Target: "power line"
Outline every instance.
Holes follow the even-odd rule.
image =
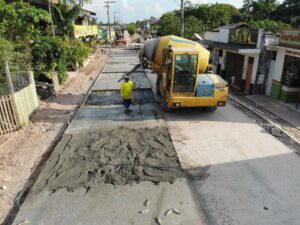
[[[116,14],[121,13],[119,12],[113,12],[114,14],[114,24],[115,24],[117,20],[116,19]]]
[[[114,1],[107,1],[103,2],[107,5],[104,6],[108,9],[107,10],[108,24],[109,28],[109,37],[111,40],[111,31],[110,16],[110,9],[109,11],[110,7],[110,4],[117,3]]]

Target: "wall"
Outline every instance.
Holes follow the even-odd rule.
[[[279,82],[281,82],[281,80],[283,68],[285,56],[285,50],[283,49],[279,49],[277,52],[276,62],[274,70],[273,79],[274,80],[275,80]]]
[[[217,41],[224,43],[228,43],[229,33],[229,29],[220,29],[219,34],[219,40]]]
[[[204,37],[205,40],[214,41],[218,42],[219,40],[219,32],[205,32]]]

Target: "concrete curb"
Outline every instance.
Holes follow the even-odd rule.
[[[260,111],[245,103],[236,98],[231,95],[229,95],[229,98],[235,102],[249,110],[267,122],[271,124],[277,128],[286,135],[298,144],[300,145],[300,140],[299,140],[288,132],[281,126],[275,123],[265,116]]]

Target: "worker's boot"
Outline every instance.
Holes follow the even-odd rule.
[[[127,107],[124,112],[126,113],[124,114],[129,114],[130,112],[130,111]]]

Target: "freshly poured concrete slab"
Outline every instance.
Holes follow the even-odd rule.
[[[120,93],[120,90],[116,91],[92,91],[88,97],[85,103],[87,105],[103,106],[104,105],[108,106],[113,105],[121,105],[123,104],[123,100]],[[155,99],[153,93],[151,89],[142,89],[138,90],[133,90],[133,95],[132,104],[138,104],[142,102],[144,104],[155,103]]]
[[[65,133],[70,134],[81,133],[104,128],[112,128],[122,126],[130,127],[132,128],[147,127],[166,126],[165,122],[162,120],[159,108],[156,104],[146,104],[141,106],[141,111],[139,105],[132,105],[131,108],[132,112],[128,114],[124,113],[124,108],[122,105],[102,106],[84,106],[79,109],[71,123]]]
[[[129,64],[125,65],[126,64],[122,65],[117,65],[107,64],[104,70],[103,69],[103,73],[121,73],[130,72],[134,67],[134,65],[127,65]],[[141,72],[144,70],[141,68],[140,68],[135,71]]]
[[[115,61],[110,60],[107,64],[107,65],[118,66],[123,66],[125,63],[128,67],[128,65],[132,65],[134,66],[141,63],[137,60],[127,61],[123,60],[121,61],[113,60]]]
[[[115,186],[104,184],[95,185],[87,192],[84,188],[77,189],[73,192],[68,192],[63,189],[57,191],[50,195],[47,191],[35,196],[27,198],[25,202],[22,206],[13,224],[16,225],[22,221],[29,220],[28,224],[59,225],[65,225],[69,224],[76,225],[82,224],[95,225],[130,225],[134,224],[139,225],[143,225],[156,224],[155,217],[160,217],[165,225],[178,225],[182,224],[187,225],[203,224],[201,219],[202,215],[200,210],[188,185],[186,179],[180,178],[172,184],[166,183],[162,183],[155,185],[150,182],[142,182],[137,184],[122,186]],[[182,213],[178,214],[173,213],[168,216],[165,215],[166,211],[172,208],[177,208]],[[144,203],[147,198],[151,199],[148,207],[144,207]],[[150,211],[141,215],[140,211],[147,208]]]
[[[121,82],[117,82],[124,76],[124,73],[104,73],[99,76],[99,77],[92,88],[92,91],[105,91],[120,90]],[[139,73],[134,73],[130,74],[130,79],[136,82],[137,87],[141,88],[142,89],[151,89],[151,86],[149,81],[144,72],[137,72]]]
[[[137,62],[131,62],[133,63],[127,62],[118,62],[110,63],[110,61],[107,65],[107,67],[115,68],[119,68],[130,67],[130,69],[134,68],[135,66],[140,64],[139,62],[135,63]]]

